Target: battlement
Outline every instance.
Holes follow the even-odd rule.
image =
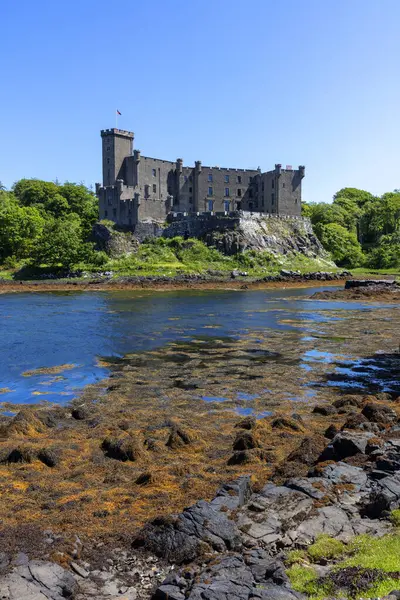
[[[133,139],[134,137],[134,133],[129,131],[117,129],[116,128],[113,128],[109,129],[101,130],[101,137],[105,137],[111,135],[116,135]]]

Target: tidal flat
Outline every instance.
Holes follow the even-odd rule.
[[[322,443],[325,430],[332,424],[340,429],[349,414],[313,412],[315,407],[328,406],[344,395],[392,397],[391,406],[400,414],[400,406],[395,399],[400,395],[398,348],[400,305],[346,300],[313,300],[314,289],[291,290],[150,292],[72,293],[2,295],[0,317],[6,319],[0,382],[2,403],[0,453],[0,516],[3,539],[35,555],[35,529],[49,529],[59,534],[65,545],[76,534],[88,543],[101,542],[110,546],[130,542],[143,525],[156,516],[175,514],[201,498],[210,499],[222,483],[250,473],[255,490],[271,478],[278,480],[291,475],[288,457],[307,437]],[[256,419],[255,437],[248,445],[237,441],[238,423],[244,419]],[[30,535],[17,533],[29,527]]]

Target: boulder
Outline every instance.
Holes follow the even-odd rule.
[[[282,416],[274,418],[271,423],[271,427],[275,429],[287,429],[298,432],[298,431],[302,431],[302,427],[300,423],[294,419]]]
[[[333,406],[338,409],[348,408],[353,407],[360,407],[362,403],[362,399],[358,396],[352,395],[346,395],[333,402]]]
[[[400,473],[395,473],[395,474],[384,477],[374,483],[374,488],[371,494],[369,501],[364,508],[363,513],[370,517],[376,519],[386,515],[391,511],[400,507]]]
[[[336,425],[332,424],[325,430],[324,436],[329,439],[333,439],[339,431],[338,427]]]
[[[226,513],[218,510],[219,507],[204,501],[200,501],[186,509],[175,518],[165,519],[156,519],[145,526],[140,534],[134,541],[134,546],[141,546],[157,555],[177,564],[188,563],[207,552],[214,550],[219,552],[240,550],[242,544],[238,529],[233,521],[229,519]]]
[[[77,406],[72,409],[71,414],[74,419],[79,420],[84,420],[88,418],[91,414],[89,410],[86,406],[82,405],[81,406]]]
[[[253,432],[245,430],[241,430],[237,432],[236,437],[233,443],[233,451],[242,451],[257,448],[260,446],[259,442],[253,433]]]
[[[364,424],[368,423],[368,419],[362,414],[361,413],[357,414],[357,413],[349,416],[349,417],[342,427],[342,431],[346,429],[358,429],[362,428],[360,426]]]
[[[178,426],[174,425],[171,428],[170,434],[166,443],[166,446],[172,449],[177,449],[182,447],[191,443],[191,438],[189,434],[182,428]]]
[[[237,423],[235,424],[235,428],[238,428],[247,430],[251,430],[255,428],[257,422],[255,418],[256,417],[249,416],[244,418]]]
[[[0,598],[12,600],[63,600],[68,599],[73,600],[77,591],[78,586],[73,576],[59,565],[54,563],[36,560],[32,560],[26,565],[19,566],[0,579]]]
[[[332,405],[326,404],[328,405],[319,405],[315,406],[312,412],[316,414],[321,414],[319,415],[327,416],[332,415],[337,413],[337,409]]]
[[[319,462],[323,462],[327,460],[342,460],[360,453],[365,454],[369,440],[373,437],[373,433],[358,433],[345,431],[337,434],[332,441],[324,450],[318,459]]]
[[[135,461],[142,455],[142,450],[135,439],[128,436],[121,438],[107,438],[103,441],[101,446],[107,457],[122,461]]]
[[[59,453],[49,448],[44,448],[40,449],[37,455],[38,459],[47,466],[51,468],[52,468],[58,465],[60,461],[59,457]]]
[[[392,409],[384,405],[379,404],[372,402],[366,404],[363,408],[362,413],[368,420],[372,422],[377,423],[384,425],[391,424],[397,420],[397,416],[396,412]]]
[[[290,462],[295,461],[310,466],[316,461],[323,450],[326,442],[322,436],[316,435],[313,437],[305,437],[302,441],[298,448],[297,448],[290,453],[286,459],[286,462]]]

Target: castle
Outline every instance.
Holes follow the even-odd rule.
[[[297,170],[289,166],[284,169],[279,163],[270,171],[213,167],[203,166],[200,161],[196,161],[194,166],[184,166],[181,158],[173,162],[142,156],[139,150],[133,150],[134,133],[119,129],[107,129],[101,131],[102,145],[103,185],[96,184],[96,193],[99,199],[100,219],[109,219],[121,226],[134,227],[137,223],[153,221],[164,222],[171,213],[182,213],[192,215],[207,213],[224,215],[240,211],[292,216],[301,216],[301,183],[305,173],[305,166],[299,166]]]

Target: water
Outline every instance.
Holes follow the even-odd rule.
[[[5,294],[0,296],[0,319],[1,335],[0,358],[0,400],[15,403],[35,403],[39,401],[67,403],[86,385],[100,380],[110,373],[99,361],[102,357],[121,357],[127,353],[152,350],[174,341],[205,340],[217,336],[241,337],[252,331],[267,330],[277,331],[298,330],[306,341],[317,331],[321,334],[321,324],[340,318],[340,312],[351,310],[372,311],[371,306],[353,303],[312,301],[308,297],[323,287],[308,289],[245,291],[195,291],[149,292],[126,291],[122,292],[92,292]],[[307,373],[316,363],[333,361],[335,357],[317,350],[304,352],[301,363]],[[55,373],[28,374],[42,367],[59,367]],[[238,398],[246,400],[246,393],[237,390]]]

